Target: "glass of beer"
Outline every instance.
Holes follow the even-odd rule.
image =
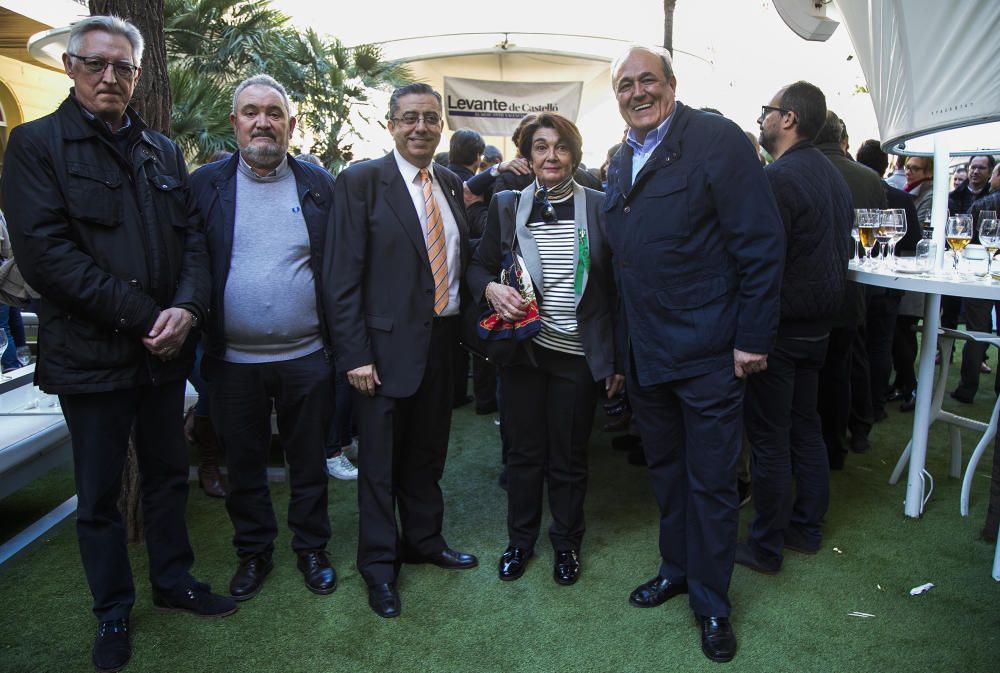
[[[994,212],[990,211],[994,217],[980,217],[979,232],[980,242],[987,251],[988,255],[987,276],[991,276],[992,272],[991,266],[993,257],[1000,246],[1000,223],[996,218]]]
[[[865,250],[868,261],[866,265],[873,264],[872,260],[872,250],[876,242],[876,235],[879,228],[879,210],[856,209],[856,220],[858,225],[859,239],[861,244]]]
[[[957,278],[961,278],[958,271],[959,253],[970,243],[972,236],[972,221],[969,215],[950,216],[946,223],[945,237],[953,253],[953,275]]]

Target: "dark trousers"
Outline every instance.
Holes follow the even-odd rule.
[[[337,453],[351,444],[353,431],[353,415],[354,395],[344,372],[332,372],[333,403],[334,407],[333,419],[329,429],[326,444],[326,455],[328,459]]]
[[[980,342],[966,341],[963,347],[960,378],[960,382],[955,392],[965,398],[973,399],[978,390],[982,364],[988,345]],[[992,319],[994,304],[992,300],[968,299],[962,299],[965,322],[965,326],[967,330],[993,333]],[[997,370],[1000,377],[1000,365]]]
[[[330,382],[332,368],[323,351],[291,360],[266,363],[240,364],[210,358],[206,372],[212,396],[211,408],[213,424],[226,456],[229,486],[226,507],[234,527],[233,543],[241,559],[254,555],[271,556],[278,530],[267,478],[267,463],[271,440],[271,416],[272,402],[277,413],[278,429],[288,468],[290,492],[287,519],[292,535],[292,548],[297,552],[325,549],[330,536],[330,526],[327,508],[327,477],[324,450],[331,407]]]
[[[491,407],[497,404],[496,392],[497,380],[497,366],[481,358],[472,356],[473,393],[477,410]]]
[[[831,464],[842,463],[847,451],[845,442],[851,407],[852,388],[851,383],[852,342],[856,331],[854,327],[835,327],[830,332],[826,356],[819,377],[818,409],[821,420],[822,431]]]
[[[892,367],[892,347],[898,310],[901,297],[901,292],[884,289],[882,292],[871,292],[867,298],[866,333],[866,345],[869,363],[871,400],[874,415],[879,416],[883,413],[889,385],[889,380]],[[870,288],[876,290],[882,288]]]
[[[828,339],[810,340],[779,337],[768,357],[767,370],[748,378],[744,410],[746,431],[751,444],[753,497],[757,515],[750,527],[750,544],[760,556],[781,563],[785,529],[793,527],[811,542],[821,542],[821,524],[829,503],[829,463],[817,407],[819,373],[825,359]]]
[[[358,568],[368,585],[394,582],[404,555],[426,557],[442,551],[447,546],[442,535],[443,497],[439,483],[445,466],[452,409],[454,348],[458,327],[457,318],[436,318],[433,326],[424,378],[414,395],[406,398],[355,395],[359,434],[359,473],[358,486],[359,520]],[[402,540],[396,526],[396,507],[398,506]]]
[[[78,501],[77,533],[84,570],[94,599],[93,610],[99,621],[127,618],[136,598],[128,556],[126,534],[117,505],[131,430],[135,425],[135,445],[141,484],[144,533],[149,560],[149,579],[154,589],[168,591],[194,583],[189,573],[194,559],[187,532],[185,517],[187,494],[188,461],[182,432],[184,380],[161,385],[150,385],[110,392],[60,395],[60,402],[73,444],[74,470]]]
[[[587,481],[587,446],[592,428],[598,390],[584,357],[536,347],[534,351],[537,366],[526,364],[500,368],[500,375],[505,393],[505,417],[510,446],[507,458],[508,478],[508,535],[510,544],[532,550],[538,537],[542,511],[543,488],[547,482],[549,506],[552,518],[549,536],[554,549],[560,551],[580,548],[584,532],[584,503]]]
[[[653,491],[660,509],[659,547],[662,560],[659,575],[668,578],[688,581],[690,605],[696,614],[729,617],[731,610],[728,591],[733,568],[738,519],[737,468],[742,430],[743,381],[735,377],[732,363],[720,369],[700,376],[645,387],[640,386],[634,374],[634,366],[628,368],[627,385],[635,419],[642,440]]]
[[[906,396],[915,390],[917,383],[914,364],[918,353],[917,335],[914,329],[921,318],[908,315],[898,315],[896,321],[892,355],[895,374],[894,386]]]
[[[874,422],[874,418],[870,364],[867,346],[867,325],[858,325],[852,335],[850,367],[850,413],[848,419],[848,429],[852,437],[868,437]]]

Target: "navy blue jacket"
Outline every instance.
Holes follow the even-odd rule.
[[[604,206],[622,314],[632,356],[626,360],[643,386],[702,375],[733,363],[733,348],[752,353],[769,353],[775,336],[779,312],[779,293],[785,244],[783,230],[775,202],[756,154],[742,130],[723,116],[694,110],[677,101],[668,133],[631,184],[632,149],[625,143],[609,164],[608,185]]]
[[[236,176],[239,154],[235,153],[228,159],[208,164],[193,173],[190,178],[191,189],[203,217],[212,277],[210,309],[204,328],[206,353],[221,357],[225,350],[224,294],[231,261],[236,203]],[[288,162],[295,178],[310,243],[311,266],[316,284],[316,297],[321,333],[326,349],[332,352],[332,341],[326,318],[329,308],[324,306],[322,289],[325,250],[332,248],[326,237],[333,235],[330,225],[330,214],[332,209],[334,180],[324,168],[296,160],[289,154]]]
[[[789,148],[776,161],[765,168],[784,225],[787,243],[781,295],[780,335],[795,337],[814,337],[828,334],[844,300],[848,261],[852,245],[851,230],[853,215],[851,192],[845,180],[831,162],[809,141],[802,141]]]

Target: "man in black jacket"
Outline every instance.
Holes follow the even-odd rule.
[[[118,671],[131,655],[128,619],[135,597],[124,528],[117,506],[130,433],[134,427],[154,606],[219,618],[237,610],[234,601],[214,594],[190,575],[193,559],[185,522],[188,464],[182,429],[185,377],[192,367],[196,337],[191,331],[207,313],[209,278],[201,222],[189,191],[183,155],[175,144],[149,128],[128,104],[139,76],[144,39],[134,26],[116,17],[94,16],[74,24],[62,62],[75,87],[55,113],[13,129],[5,160],[1,192],[19,264],[26,280],[41,294],[37,384],[46,392],[58,394],[72,441],[77,495],[77,532],[83,564],[100,624],[91,657],[98,670]]]
[[[292,158],[286,151],[295,123],[284,86],[265,74],[243,80],[235,89],[230,117],[239,150],[229,159],[204,166],[191,177],[192,191],[203,216],[212,271],[212,288],[203,371],[211,389],[213,422],[226,455],[229,480],[228,511],[232,521],[239,564],[228,589],[239,602],[256,596],[273,566],[272,555],[278,530],[267,483],[267,459],[271,441],[270,411],[273,403],[289,471],[290,499],[287,517],[298,567],[309,590],[324,596],[336,589],[336,576],[325,550],[330,535],[326,467],[324,447],[333,402],[331,398],[332,355],[322,294],[324,256],[330,244],[328,233],[334,181],[324,169]]]
[[[784,548],[810,554],[817,552],[822,538],[821,525],[829,502],[829,469],[817,405],[819,373],[824,361],[831,326],[843,300],[851,238],[852,213],[850,192],[845,181],[812,142],[826,118],[825,96],[815,85],[800,81],[781,89],[765,107],[759,118],[761,144],[776,160],[765,168],[785,228],[786,252],[781,288],[781,308],[777,339],[769,353],[767,369],[748,380],[744,406],[746,431],[752,450],[753,498],[757,513],[747,540],[736,547],[736,562],[768,575],[780,570]]]

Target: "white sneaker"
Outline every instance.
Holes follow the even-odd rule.
[[[356,480],[358,477],[358,470],[343,453],[326,460],[328,474],[331,477],[342,480]]]
[[[356,461],[358,457],[358,442],[357,438],[353,438],[350,444],[346,446],[342,447],[343,455],[347,457],[350,461]]]

